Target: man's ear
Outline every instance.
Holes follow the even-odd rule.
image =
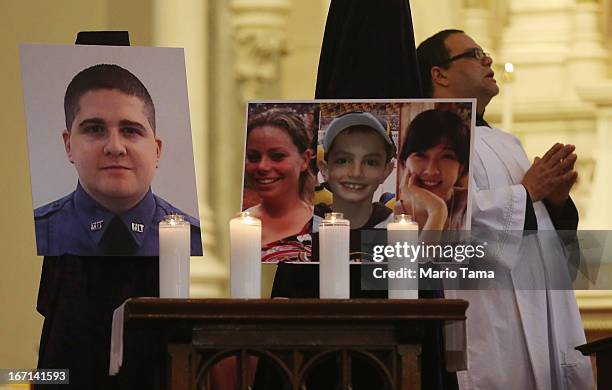
[[[317,165],[321,174],[325,180],[326,181],[328,181],[328,166],[326,161],[324,160],[318,160],[317,163]]]
[[[381,185],[388,177],[393,171],[395,167],[395,162],[394,160],[390,160],[386,165],[384,171],[384,176],[380,182]]]
[[[65,128],[62,132],[62,136],[64,144],[66,154],[70,162],[74,164],[74,161],[71,153],[70,132],[66,129]]]
[[[430,71],[432,83],[433,87],[434,86],[448,87],[450,83],[449,82],[448,76],[447,74],[448,70],[438,66],[435,66],[431,68],[431,73]]]
[[[161,155],[162,147],[163,144],[161,139],[157,138],[155,139],[156,147],[156,168],[158,167]]]

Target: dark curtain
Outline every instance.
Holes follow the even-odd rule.
[[[410,7],[408,0],[332,0],[328,14],[319,63],[315,96],[316,99],[418,98],[423,96],[419,75]]]

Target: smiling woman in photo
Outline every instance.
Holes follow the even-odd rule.
[[[467,189],[470,137],[469,130],[459,115],[451,111],[432,109],[423,112],[416,116],[409,126],[400,151],[399,160],[403,171],[399,188],[399,200],[396,204],[395,214],[403,213],[413,215],[422,230],[460,229],[464,224],[467,202]]]
[[[271,109],[253,117],[248,123],[247,132],[245,171],[247,186],[252,189],[261,202],[247,209],[262,221],[262,261],[305,261],[310,254],[310,237],[305,238],[310,232],[310,223],[313,213],[313,199],[315,178],[310,167],[310,160],[313,155],[311,147],[313,135],[298,115],[291,111],[276,109]]]

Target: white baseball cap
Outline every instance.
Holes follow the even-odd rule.
[[[394,153],[395,155],[395,146],[382,121],[373,115],[367,112],[357,112],[348,112],[337,117],[332,120],[325,133],[325,136],[323,142],[323,148],[326,153],[328,152],[336,136],[349,127],[358,126],[365,126],[372,129],[382,136],[385,142],[393,147]]]

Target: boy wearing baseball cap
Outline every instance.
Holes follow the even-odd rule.
[[[368,112],[349,112],[335,118],[330,124],[323,139],[324,159],[319,161],[319,169],[333,195],[333,200],[330,206],[322,203],[315,205],[315,231],[324,214],[333,211],[342,213],[350,222],[351,229],[383,228],[393,219],[392,210],[379,202],[372,203],[373,194],[392,172],[394,167],[392,160],[396,153],[396,148],[383,122]]]

